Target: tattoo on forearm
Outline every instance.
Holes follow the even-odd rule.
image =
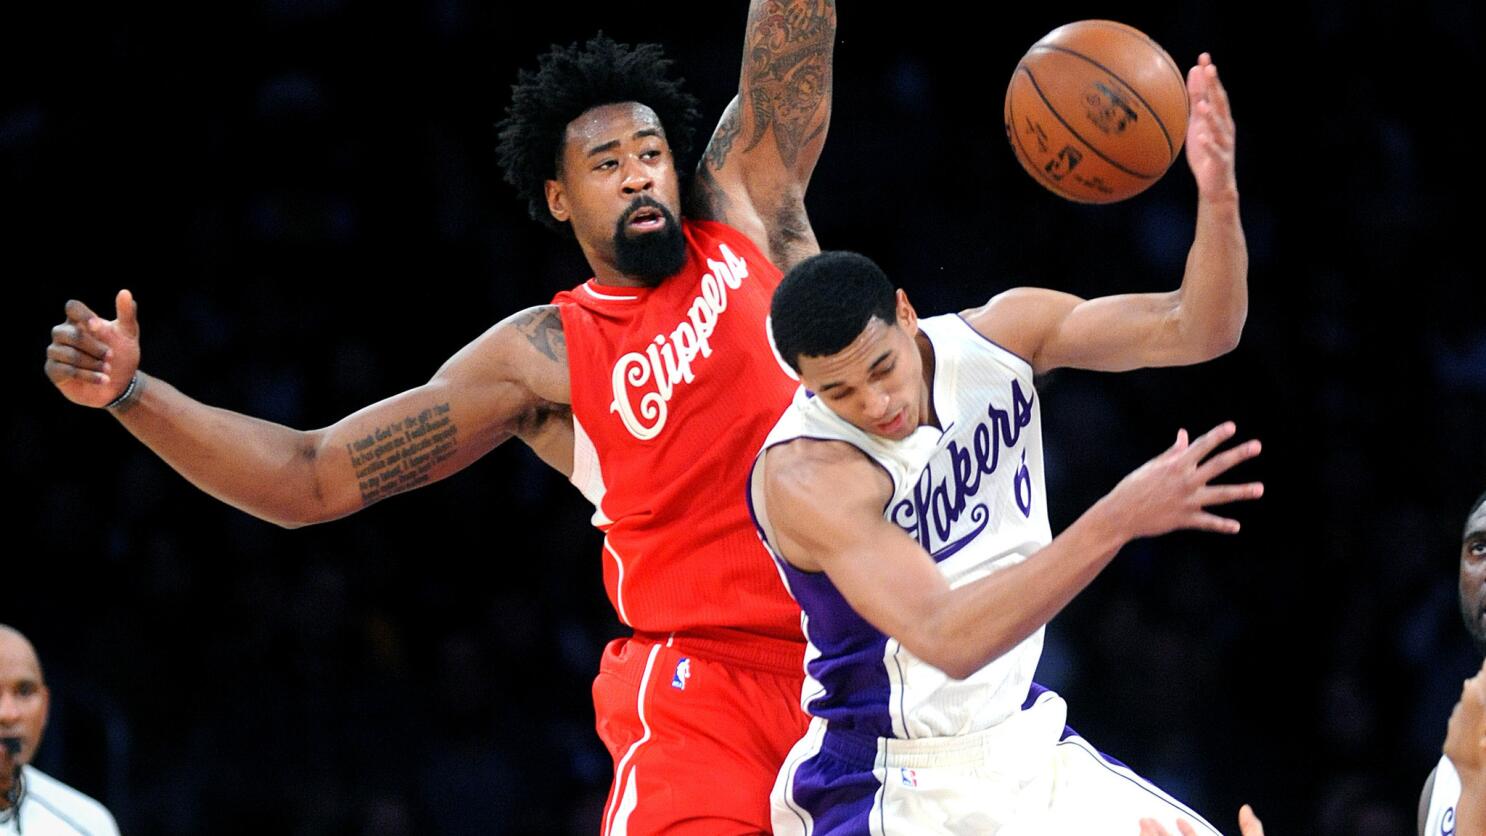
[[[512,325],[520,331],[534,347],[550,359],[560,362],[566,361],[567,349],[560,315],[554,306],[547,306],[531,309],[520,314],[512,320]]]
[[[795,166],[802,148],[822,132],[828,114],[822,112],[822,103],[828,101],[832,78],[831,58],[836,27],[835,0],[766,0],[757,4],[752,13],[745,59],[745,92],[752,109],[754,129],[746,150],[756,147],[772,126],[781,158],[786,165]]]
[[[457,449],[457,428],[451,421],[449,403],[443,403],[391,423],[347,444],[346,448],[357,477],[364,504],[369,504],[428,482],[434,466],[452,457]]]

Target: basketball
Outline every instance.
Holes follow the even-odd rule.
[[[1033,45],[1017,66],[1007,91],[1003,112],[1007,136],[1021,165],[1037,182],[1066,199],[1086,203],[1111,203],[1137,195],[1158,180],[1179,156],[1185,138],[1190,107],[1183,72],[1163,48],[1137,29],[1114,21],[1088,20],[1062,25]]]

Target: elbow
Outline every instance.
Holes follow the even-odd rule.
[[[1230,353],[1237,348],[1240,342],[1244,325],[1244,319],[1241,315],[1237,320],[1218,330],[1210,338],[1206,347],[1209,355],[1207,359],[1214,359]]]
[[[1186,328],[1187,335],[1183,340],[1185,347],[1183,351],[1184,357],[1181,363],[1189,365],[1209,361],[1225,355],[1236,349],[1240,342],[1247,312],[1240,311],[1225,321],[1199,327]]]

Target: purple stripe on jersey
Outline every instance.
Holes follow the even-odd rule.
[[[1028,695],[1020,708],[1025,711],[1031,708],[1042,694],[1051,692],[1051,691],[1035,682],[1031,682]]]
[[[891,685],[884,659],[887,637],[857,614],[824,573],[804,572],[781,560],[779,564],[787,577],[790,590],[808,617],[808,640],[820,651],[820,655],[806,664],[809,675],[821,684],[825,692],[811,701],[807,708],[810,714],[827,719],[834,725],[873,737],[895,737],[888,707]]]
[[[822,685],[823,693],[809,701],[805,708],[811,715],[823,717],[844,728],[857,729],[874,737],[894,737],[888,705],[891,687],[884,661],[887,637],[859,616],[823,572],[806,572],[792,565],[778,554],[760,525],[753,501],[752,479],[757,478],[761,452],[745,489],[745,499],[757,533],[784,574],[791,593],[809,619],[807,640],[820,651],[819,657],[805,665],[808,674]],[[893,475],[880,463],[868,456],[888,477],[891,484]],[[800,436],[808,440],[831,440]]]
[[[822,750],[799,766],[790,782],[791,807],[801,808],[809,814],[814,823],[813,833],[817,836],[857,836],[870,832],[870,819],[875,799],[883,789],[873,771],[873,758],[869,756],[864,768],[854,754],[855,744],[846,743],[847,751],[854,753],[850,759],[841,759],[834,754],[841,748],[841,742],[831,740],[838,732],[828,729],[822,744]]]

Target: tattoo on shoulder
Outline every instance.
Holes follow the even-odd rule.
[[[451,419],[449,402],[444,402],[373,429],[366,435],[345,445],[357,478],[364,506],[427,483],[435,466],[455,455],[458,445],[457,428]]]
[[[832,73],[831,58],[836,21],[835,0],[766,0],[756,9],[749,26],[749,41],[745,46],[745,86],[755,125],[746,149],[757,147],[772,126],[781,158],[786,165],[795,166],[802,148],[821,133],[825,119],[816,115],[829,94]]]
[[[556,307],[550,305],[530,309],[517,315],[512,321],[512,325],[538,350],[547,357],[557,362],[565,362],[567,358],[567,349],[561,317]]]

